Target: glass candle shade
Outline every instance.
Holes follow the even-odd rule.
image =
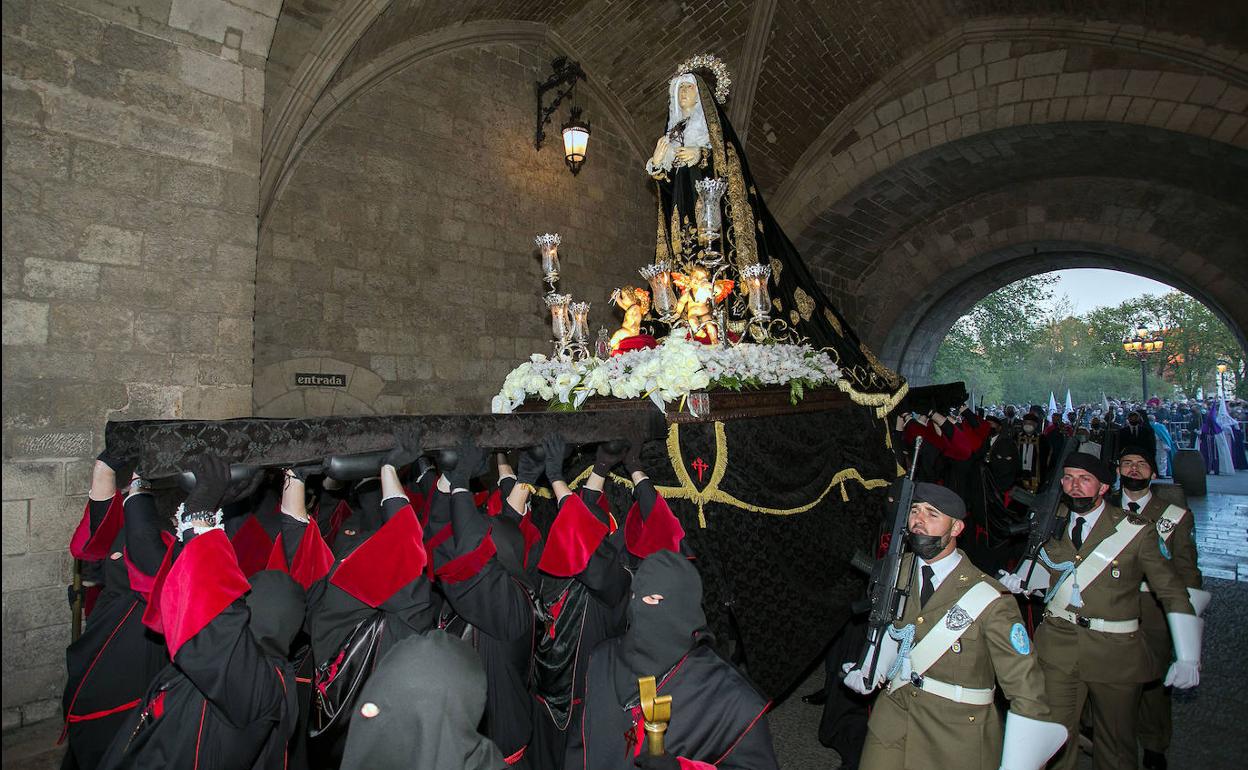
[[[546,295],[545,300],[551,313],[553,339],[560,343],[566,342],[570,337],[572,329],[572,323],[569,311],[571,295],[552,293]]]
[[[588,329],[588,315],[591,303],[587,302],[573,302],[569,306],[572,322],[572,334],[578,342],[583,343],[587,341]]]
[[[559,268],[558,247],[561,243],[561,236],[556,233],[546,233],[535,238],[535,242],[541,251],[542,269],[546,280],[553,283],[558,278]]]
[[[708,245],[720,237],[722,229],[722,218],[721,201],[726,188],[726,182],[723,178],[701,179],[694,184],[698,195],[696,203],[696,221],[700,242],[704,245]]]
[[[657,316],[661,318],[669,316],[674,309],[677,301],[672,286],[671,274],[669,265],[663,261],[646,267],[639,270],[639,274],[648,281],[651,289],[651,298],[652,306]]]
[[[769,318],[770,302],[768,283],[771,273],[771,267],[755,263],[746,267],[741,272],[742,279],[745,281],[748,292],[749,308],[754,319],[763,320]]]

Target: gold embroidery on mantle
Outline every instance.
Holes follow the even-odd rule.
[[[729,213],[732,224],[732,234],[736,252],[735,259],[738,268],[742,269],[757,262],[757,245],[754,226],[755,218],[746,194],[742,168],[735,147],[725,144],[728,162],[727,176],[728,184]]]
[[[896,387],[900,382],[900,378],[898,374],[886,366],[882,364],[870,349],[864,344],[860,344],[860,349],[869,362],[874,370],[883,377],[890,387]]]
[[[672,257],[668,244],[669,238],[663,219],[663,214],[661,202],[662,198],[661,191],[657,193],[659,202],[657,206],[657,236],[655,258],[655,263],[664,262],[671,263]]]
[[[773,257],[769,259],[769,263],[772,270],[772,281],[779,287],[781,274],[784,268],[784,264],[779,260]]]
[[[815,309],[816,305],[815,301],[799,286],[794,291],[794,297],[803,320],[809,321]]]
[[[789,314],[790,321],[794,326],[799,322],[800,318],[798,311],[794,309],[795,310],[790,310],[790,316]]]
[[[829,308],[824,308],[824,314],[826,319],[832,327],[835,332],[840,336],[844,336],[841,324],[835,313]]]
[[[728,453],[724,423],[716,421],[714,425],[715,433],[715,460],[709,480],[701,490],[696,487],[690,477],[680,451],[679,436],[680,424],[670,424],[668,431],[667,446],[669,460],[680,486],[655,486],[659,493],[670,499],[686,499],[697,505],[699,527],[707,527],[704,508],[707,503],[714,502],[757,513],[784,516],[798,514],[813,509],[835,488],[839,486],[842,500],[848,501],[847,481],[856,481],[865,489],[885,487],[891,482],[887,479],[865,479],[857,469],[851,467],[843,469],[834,475],[820,494],[813,500],[803,505],[787,509],[764,507],[743,501],[720,489],[728,462]]]

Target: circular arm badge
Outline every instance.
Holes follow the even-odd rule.
[[[1030,654],[1030,639],[1027,633],[1026,629],[1022,623],[1016,623],[1011,627],[1010,638],[1011,644],[1017,653],[1024,655]]]

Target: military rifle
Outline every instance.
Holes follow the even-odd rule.
[[[906,529],[915,491],[914,478],[917,460],[922,443],[922,437],[916,437],[910,471],[907,476],[903,478],[894,513],[888,550],[870,569],[871,578],[868,593],[870,607],[867,624],[867,638],[862,657],[866,670],[866,682],[873,683],[880,656],[881,645],[888,628],[904,609],[903,599],[909,596],[912,574],[907,576],[903,587],[899,586]],[[913,573],[916,562],[912,560],[910,572]]]
[[[1027,523],[1028,541],[1023,558],[1031,562],[1022,585],[1029,586],[1040,550],[1046,542],[1056,536],[1060,539],[1065,530],[1069,515],[1059,516],[1058,511],[1061,502],[1062,490],[1061,480],[1066,460],[1079,444],[1075,435],[1064,440],[1055,465],[1045,485],[1029,502],[1029,515]]]

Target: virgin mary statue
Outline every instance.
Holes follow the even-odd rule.
[[[771,215],[754,182],[742,146],[722,106],[728,97],[731,81],[725,65],[712,55],[702,54],[683,63],[669,83],[669,104],[667,128],[644,166],[658,188],[656,262],[672,265],[674,270],[689,269],[699,244],[696,216],[697,181],[719,177],[724,180],[722,240],[725,258],[739,271],[754,263],[770,268],[771,318],[778,320],[772,336],[785,342],[804,343],[826,350],[842,370],[841,387],[860,403],[889,409],[902,394],[903,380],[877,360],[827,299],[793,245]],[[746,320],[728,321],[728,339],[741,338],[746,332]]]

